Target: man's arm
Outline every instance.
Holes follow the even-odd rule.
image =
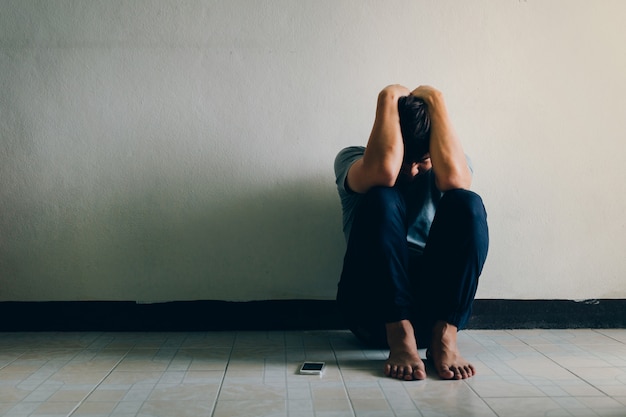
[[[375,120],[363,158],[353,163],[348,173],[346,181],[349,188],[353,191],[359,193],[365,193],[373,186],[394,186],[401,168],[404,155],[404,147],[400,127],[398,109],[398,99],[403,96],[407,96],[410,92],[407,88],[397,85],[392,85],[385,88],[379,93]]]
[[[420,86],[410,93],[415,96],[424,100],[427,104],[431,121],[430,154],[436,184],[439,190],[444,191],[452,189],[470,189],[472,178],[463,149],[450,120],[442,93],[430,86]]]

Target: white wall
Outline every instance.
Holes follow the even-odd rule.
[[[625,213],[626,153],[626,34],[624,1],[527,0],[418,1],[162,0],[0,0],[0,301],[87,300],[172,300],[333,299],[344,249],[332,168],[334,154],[345,145],[365,144],[373,119],[376,95],[386,84],[433,84],[446,94],[452,117],[475,166],[474,189],[482,195],[489,210],[491,247],[478,298],[541,299],[626,298]]]

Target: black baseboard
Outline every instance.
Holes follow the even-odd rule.
[[[334,301],[296,300],[235,302],[217,301],[190,301],[144,304],[138,304],[134,302],[8,302],[0,303],[0,316],[5,318],[0,325],[0,331],[214,331],[237,330],[279,330],[338,329],[343,327]]]
[[[126,302],[0,302],[0,331],[212,331],[237,330],[293,330],[346,329],[345,324],[341,318],[334,301],[306,300],[271,300],[248,302],[203,301],[142,304]],[[475,301],[473,315],[468,325],[468,329],[588,328],[626,328],[626,299],[587,300],[579,302],[570,300],[503,300],[481,299]]]
[[[475,300],[473,311],[468,327],[474,329],[521,329],[544,328],[550,329],[583,328],[626,328],[626,299],[593,299],[577,301],[569,300],[515,300],[491,299],[489,300]]]

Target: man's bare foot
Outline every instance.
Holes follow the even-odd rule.
[[[384,369],[385,375],[394,378],[408,381],[413,380],[421,380],[426,378],[425,366],[418,353],[418,349],[413,327],[408,319],[397,322],[386,324],[387,338],[390,349],[389,357],[385,364]]]
[[[461,357],[457,344],[457,327],[448,323],[443,321],[438,321],[433,330],[433,339],[431,343],[431,347],[428,352],[440,377],[447,380],[454,379],[459,380],[469,378],[476,374],[476,370],[474,366]]]

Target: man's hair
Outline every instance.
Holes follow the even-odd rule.
[[[423,100],[411,95],[401,97],[398,102],[398,107],[401,131],[403,139],[405,151],[404,160],[407,162],[416,162],[421,160],[425,154],[429,152],[430,134],[430,128],[431,124],[427,106]]]

